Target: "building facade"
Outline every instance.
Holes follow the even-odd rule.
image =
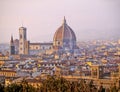
[[[51,50],[53,46],[52,43],[30,43],[29,46],[29,54],[32,55],[39,55],[43,53],[46,54],[47,51]]]

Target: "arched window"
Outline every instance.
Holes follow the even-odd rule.
[[[60,42],[58,42],[58,45],[60,45]]]
[[[38,47],[35,48],[38,49]]]
[[[20,39],[22,39],[22,34],[20,34]]]

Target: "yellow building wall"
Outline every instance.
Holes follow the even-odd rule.
[[[16,72],[7,70],[0,70],[0,75],[2,75],[6,77],[15,77],[16,76]]]
[[[0,56],[0,60],[9,60],[9,57],[7,56]]]

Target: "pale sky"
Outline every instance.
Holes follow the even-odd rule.
[[[66,17],[67,23],[74,31],[76,35],[78,41],[85,40],[112,38],[120,38],[120,0],[0,0],[0,43],[5,43],[10,41],[10,37],[12,33],[15,39],[19,37],[19,33],[18,29],[22,26],[22,23],[27,29],[27,39],[31,41],[32,42],[48,42],[53,40],[53,37],[56,30],[61,26],[64,15]]]

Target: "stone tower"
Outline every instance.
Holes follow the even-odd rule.
[[[91,68],[91,77],[93,78],[97,78],[98,79],[103,78],[103,66],[97,65],[92,65]]]
[[[19,54],[21,55],[25,55],[26,54],[27,55],[29,51],[29,47],[28,49],[29,45],[29,42],[27,40],[27,33],[26,35],[27,29],[24,27],[20,27],[19,30]]]
[[[10,55],[14,55],[15,53],[15,48],[13,38],[13,36],[11,36],[10,47]]]

